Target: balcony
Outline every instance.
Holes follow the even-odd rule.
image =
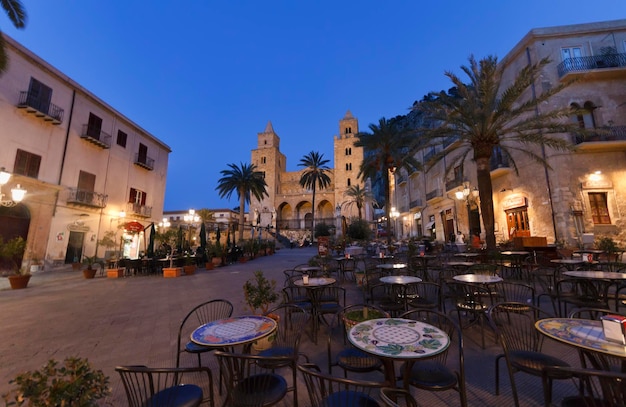
[[[579,74],[586,73],[593,70],[609,70],[614,71],[617,67],[620,71],[626,68],[626,53],[615,54],[599,55],[584,57],[569,58],[560,63],[557,67],[559,78],[562,78],[569,74]]]
[[[397,184],[400,185],[407,182],[407,177],[405,174],[397,173],[396,172],[396,176],[395,176]]]
[[[576,146],[577,150],[604,150],[608,151],[615,150],[621,150],[626,149],[626,126],[608,126],[601,128],[595,133],[593,133],[585,137],[579,136],[574,136],[573,141]]]
[[[83,124],[81,135],[80,138],[102,149],[109,149],[111,144],[111,135],[95,127],[91,127],[87,124]]]
[[[76,188],[69,188],[68,193],[67,203],[75,205],[80,206],[95,208],[106,208],[108,196],[103,194],[97,193],[93,191]]]
[[[490,169],[492,178],[500,176],[510,172],[511,168],[508,157],[494,150],[494,155],[493,153],[490,159]]]
[[[443,141],[443,148],[445,149],[459,141],[460,141],[460,137],[459,135],[455,135],[447,138]]]
[[[154,159],[151,158],[144,155],[140,155],[138,152],[137,154],[135,154],[134,164],[143,168],[150,171],[154,170]]]
[[[126,212],[126,213],[136,217],[148,218],[151,217],[152,207],[138,204],[134,203],[127,203]]]
[[[409,206],[411,209],[416,208],[420,208],[423,206],[422,203],[422,199],[416,199],[411,201],[410,200]]]
[[[426,194],[426,201],[430,203],[444,199],[443,198],[443,194],[442,189],[438,188],[431,191]]]
[[[462,178],[454,178],[454,179],[447,181],[446,182],[445,187],[447,191],[448,191],[457,187],[462,186],[463,181]]]
[[[41,100],[40,98],[27,91],[21,91],[17,107],[21,109],[25,109],[27,113],[33,114],[37,117],[41,118],[45,121],[57,125],[61,124],[62,120],[63,120],[64,110],[48,101]]]

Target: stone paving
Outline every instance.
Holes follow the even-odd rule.
[[[234,315],[246,314],[241,285],[257,270],[262,270],[281,286],[284,279],[282,271],[306,262],[315,252],[315,248],[281,249],[274,255],[211,270],[199,269],[195,275],[169,279],[158,276],[142,276],[114,279],[99,276],[92,280],[83,279],[81,272],[66,270],[35,273],[26,290],[10,290],[6,277],[0,279],[0,395],[9,389],[9,380],[21,371],[39,369],[50,357],[61,360],[68,356],[87,357],[95,367],[101,369],[110,377],[112,393],[101,405],[126,406],[126,398],[114,366],[125,364],[139,364],[162,367],[175,365],[177,333],[180,321],[194,305],[212,298],[226,298],[234,304]],[[501,349],[494,342],[492,333],[487,335],[487,350],[479,347],[479,332],[472,328],[464,331],[467,389],[469,406],[508,406],[513,404],[508,378],[502,375],[500,396],[494,396],[494,359]],[[543,406],[541,380],[520,373],[516,375],[522,406]],[[323,326],[319,333],[320,339],[316,346],[307,335],[303,336],[301,350],[325,370],[327,329]],[[451,391],[436,394],[412,390],[422,405],[459,405],[458,393]],[[547,340],[543,351],[562,357],[574,365],[579,366],[577,352],[566,346]],[[343,282],[348,292],[348,304],[361,303],[361,295],[353,282]],[[555,387],[555,400],[573,389],[558,383]],[[217,373],[217,367],[214,358],[210,356],[204,361]],[[306,390],[300,390],[300,405],[306,405]],[[290,393],[280,406],[292,406]],[[218,406],[223,401],[218,395]]]

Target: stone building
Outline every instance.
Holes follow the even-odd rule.
[[[269,196],[260,201],[253,198],[249,209],[251,226],[277,228],[284,236],[293,234],[296,238],[307,234],[312,225],[312,191],[304,190],[299,183],[303,171],[287,171],[287,158],[280,150],[280,139],[274,130],[270,121],[264,131],[258,134],[257,148],[251,151],[251,163],[264,173]],[[349,199],[345,195],[346,190],[351,186],[357,185],[366,188],[357,177],[363,157],[363,149],[355,147],[356,135],[359,131],[357,119],[348,111],[339,122],[339,134],[334,136],[334,157],[323,157],[335,163],[328,173],[331,179],[330,187],[322,190],[316,189],[315,210],[315,223],[323,222],[336,227],[337,235],[342,233],[342,220],[358,216],[356,205],[345,205]],[[364,209],[363,219],[372,220],[373,211],[370,205]]]
[[[12,175],[8,183],[2,186],[3,205],[0,209],[0,234],[5,238],[22,235],[28,242],[23,265],[28,266],[32,260],[45,261],[46,266],[80,261],[85,256],[104,256],[107,248],[97,245],[106,232],[112,230],[120,244],[115,250],[123,250],[126,257],[135,258],[145,247],[144,229],[162,217],[166,178],[170,148],[128,118],[8,36],[4,35],[9,59],[8,69],[0,78],[0,166]],[[18,184],[27,191],[24,200],[16,204],[10,201],[8,192]]]
[[[492,160],[492,179],[497,241],[507,241],[514,237],[538,236],[546,238],[548,243],[562,243],[572,246],[582,245],[583,235],[610,236],[622,243],[626,243],[626,90],[626,19],[604,22],[533,29],[499,62],[505,67],[504,87],[508,85],[524,66],[548,57],[551,61],[534,84],[537,93],[571,79],[578,80],[550,100],[550,106],[539,106],[539,109],[572,106],[585,108],[586,114],[570,118],[587,129],[599,131],[593,136],[583,140],[566,133],[561,136],[572,143],[573,150],[565,152],[546,149],[545,156],[550,168],[545,168],[521,154],[512,155],[519,169],[519,176],[499,151],[495,151]],[[444,177],[445,160],[428,173],[399,174],[395,177],[393,197],[400,212],[401,236],[434,236],[438,241],[449,240],[450,235],[460,232],[468,239],[472,230],[482,231],[477,197],[472,193],[476,184],[474,163],[469,159]],[[449,146],[442,145],[419,153],[421,160]]]

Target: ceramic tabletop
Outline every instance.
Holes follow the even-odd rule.
[[[423,279],[417,277],[411,276],[399,275],[401,276],[385,276],[380,278],[379,281],[389,284],[407,284],[421,282],[422,280]]]
[[[449,345],[450,339],[446,333],[438,328],[428,324],[412,320],[396,318],[383,318],[364,321],[351,328],[349,335],[350,342],[358,348],[375,355],[388,358],[399,359],[416,359],[433,356],[444,351]]]
[[[333,278],[322,277],[318,278],[309,278],[309,280],[308,284],[304,284],[304,280],[300,279],[294,281],[293,284],[297,286],[308,287],[308,286],[312,287],[316,287],[330,285],[335,283],[337,281]]]
[[[563,272],[563,274],[570,277],[581,278],[597,279],[616,280],[626,280],[626,273],[609,272],[605,271],[585,270],[579,270],[577,271],[569,271]]]
[[[601,321],[575,318],[549,318],[537,321],[535,325],[538,330],[543,334],[561,342],[574,346],[602,353],[621,358],[626,358],[626,347],[617,343],[612,342],[605,340]]]
[[[266,336],[272,333],[277,328],[277,323],[273,319],[263,316],[257,316],[253,315],[227,318],[210,322],[199,327],[191,335],[191,340],[195,343],[204,346],[218,347],[235,345],[248,343]]]
[[[460,282],[469,283],[487,284],[500,282],[504,280],[500,277],[491,275],[475,274],[462,274],[460,275],[453,276],[453,279]]]

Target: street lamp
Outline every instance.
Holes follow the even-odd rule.
[[[471,235],[472,232],[471,227],[471,210],[470,195],[475,200],[479,195],[479,190],[475,187],[471,190],[469,182],[464,182],[462,190],[454,192],[456,199],[461,201],[465,199],[467,209],[468,223],[468,231]]]
[[[192,232],[192,228],[194,224],[199,222],[200,221],[200,217],[196,214],[194,209],[189,209],[188,214],[184,215],[183,217],[184,221],[188,224],[189,234],[189,238],[188,240],[189,244],[189,248],[191,248]]]
[[[1,190],[2,186],[8,183],[12,175],[11,173],[5,171],[5,167],[0,167],[0,205],[6,207],[12,207],[16,205],[23,200],[27,191],[19,185],[18,183],[16,187],[11,189],[11,200],[5,200],[4,195]]]
[[[397,238],[396,234],[397,232],[397,218],[398,218],[400,214],[397,210],[396,207],[391,207],[390,216],[393,220],[393,225],[394,230],[393,232],[393,236]]]

